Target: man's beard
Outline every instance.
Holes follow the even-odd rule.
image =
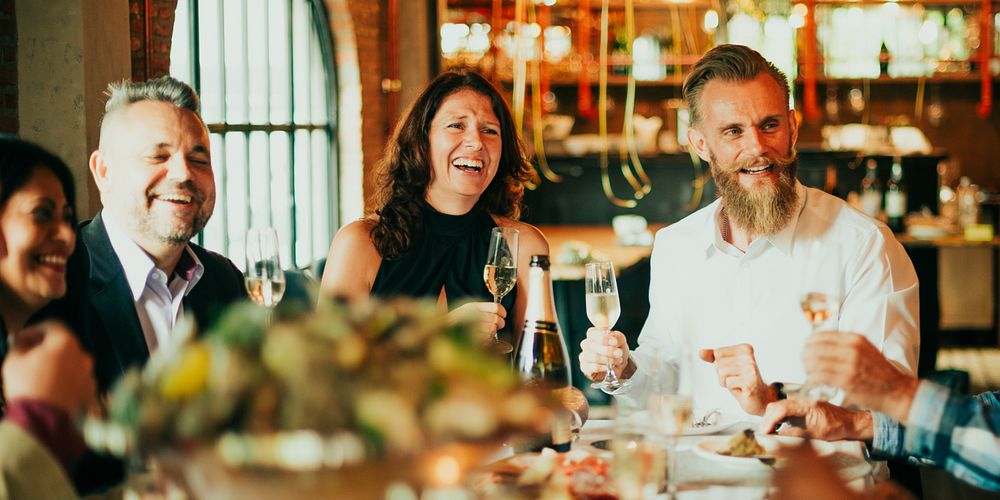
[[[711,172],[722,200],[722,204],[730,220],[737,226],[747,231],[753,236],[777,233],[791,221],[798,199],[795,187],[798,159],[793,148],[786,157],[780,158],[761,157],[741,165],[719,166],[710,151]],[[770,179],[764,179],[755,183],[754,189],[747,189],[739,183],[739,170],[761,163],[762,158],[778,170],[777,183],[772,183]]]
[[[135,210],[133,214],[139,233],[171,245],[185,245],[196,235],[204,229],[214,210],[214,196],[208,196],[188,180],[178,186],[169,189],[161,188],[160,192],[167,192],[176,190],[186,192],[192,196],[192,203],[197,204],[198,208],[189,221],[185,218],[180,218],[173,215],[166,216],[162,213],[154,214],[149,205]],[[152,189],[147,195],[147,200],[151,200],[155,195]]]

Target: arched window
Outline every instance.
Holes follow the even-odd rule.
[[[326,255],[333,232],[338,228],[338,173],[335,143],[335,78],[330,30],[323,2],[316,0],[179,0],[171,49],[171,75],[191,84],[200,94],[202,117],[209,128],[217,192],[215,213],[200,237],[201,244],[226,255],[243,267],[245,232],[250,227],[275,227],[282,247],[281,257],[284,267],[303,267]]]

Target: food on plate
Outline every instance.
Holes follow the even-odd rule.
[[[767,452],[765,449],[756,439],[754,435],[754,430],[747,429],[742,432],[735,434],[730,440],[726,449],[719,452],[719,454],[736,457],[753,457],[763,455]]]
[[[540,454],[518,455],[506,460],[488,466],[491,478],[480,478],[475,487],[481,494],[483,498],[506,498],[513,494],[517,497],[526,495],[531,498],[564,499],[612,500],[616,498],[610,478],[610,464],[608,460],[584,450],[572,450],[566,453],[558,453],[546,447]],[[517,488],[512,490],[504,488]]]

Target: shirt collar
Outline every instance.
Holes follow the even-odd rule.
[[[807,190],[797,179],[795,185],[797,196],[796,204],[792,218],[786,226],[776,233],[762,236],[759,238],[770,242],[773,246],[786,255],[790,255],[796,227],[802,211],[805,205]],[[720,198],[709,206],[710,216],[705,228],[706,256],[710,256],[715,252],[722,251],[728,243],[722,239],[719,219],[722,207]]]
[[[108,211],[103,211],[102,216],[111,244],[122,265],[123,270],[134,300],[138,300],[147,283],[148,278],[155,268],[155,263],[148,254],[131,239]],[[204,265],[187,244],[175,269],[175,274],[190,283],[185,294],[190,291],[200,279],[204,271]]]

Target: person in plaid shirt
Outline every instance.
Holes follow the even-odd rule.
[[[802,355],[810,382],[840,387],[846,392],[849,403],[872,410],[870,420],[855,429],[836,429],[825,423],[835,420],[838,413],[852,411],[824,402],[786,400],[771,404],[765,412],[761,427],[761,432],[771,432],[788,417],[804,417],[811,436],[822,439],[856,439],[870,441],[872,459],[906,458],[915,463],[942,467],[961,480],[983,489],[1000,491],[1000,391],[967,396],[926,380],[922,381],[901,371],[887,360],[865,337],[855,334],[828,332],[812,335]],[[802,430],[782,429],[778,433],[794,433]]]

